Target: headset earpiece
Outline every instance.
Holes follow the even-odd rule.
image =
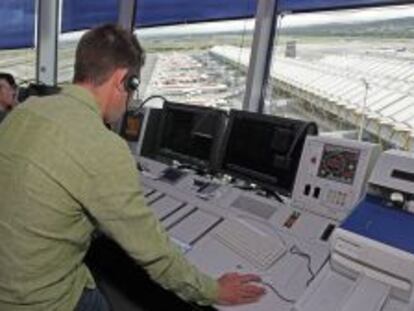
[[[137,91],[140,84],[140,80],[138,76],[134,74],[130,75],[126,75],[128,76],[124,79],[124,87],[125,89],[128,93]]]

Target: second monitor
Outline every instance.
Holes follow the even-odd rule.
[[[166,102],[161,113],[160,130],[158,134],[157,145],[157,149],[158,159],[176,160],[185,165],[188,164],[202,169],[211,170],[215,170],[217,153],[219,143],[225,123],[225,116],[224,112],[216,109],[205,107]]]
[[[306,135],[316,135],[318,131],[316,123],[267,115],[243,111],[233,110],[232,109],[223,144],[221,164],[224,172],[257,184],[269,190],[274,190],[284,195],[290,195],[292,190]]]

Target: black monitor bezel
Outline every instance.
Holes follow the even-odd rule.
[[[301,154],[303,150],[305,140],[307,135],[318,135],[318,129],[316,123],[297,119],[286,118],[272,115],[261,114],[253,112],[231,109],[229,117],[225,133],[224,133],[220,151],[219,160],[220,172],[246,181],[252,183],[256,184],[266,190],[275,191],[285,196],[291,196],[293,189],[300,160]],[[286,189],[271,182],[271,178],[266,178],[270,175],[255,171],[252,171],[253,177],[249,174],[244,174],[237,170],[234,170],[226,166],[225,160],[229,144],[229,141],[235,120],[239,118],[265,122],[272,124],[283,124],[290,125],[294,124],[300,127],[305,126],[309,124],[310,133],[308,133],[308,129],[303,133],[303,137],[299,138],[300,142],[300,146],[294,147],[296,148],[300,147],[301,151],[295,157],[295,175],[289,189]],[[263,175],[260,178],[259,175]]]
[[[212,107],[203,106],[186,104],[175,102],[165,101],[161,112],[159,129],[157,137],[157,150],[158,158],[162,161],[168,160],[176,160],[185,165],[195,166],[197,168],[211,172],[217,171],[218,162],[217,157],[219,147],[221,142],[225,127],[226,113],[225,111]],[[178,110],[187,112],[217,115],[218,123],[217,128],[214,134],[211,148],[208,160],[194,158],[194,157],[187,156],[177,152],[170,152],[167,156],[162,150],[162,140],[166,125],[166,121],[169,110]]]

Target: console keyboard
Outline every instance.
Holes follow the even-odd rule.
[[[248,225],[236,220],[231,220],[227,219],[214,231],[213,236],[215,239],[230,249],[257,268],[261,270],[266,270],[276,263],[286,252],[286,245],[279,237],[267,235],[266,233],[260,233],[248,227]]]

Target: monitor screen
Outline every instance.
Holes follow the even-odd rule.
[[[224,139],[221,160],[221,164],[223,171],[230,174],[261,186],[270,190],[275,190],[285,195],[290,195],[292,190],[306,135],[316,135],[318,131],[315,123],[243,111],[232,110]]]
[[[318,177],[324,178],[338,182],[352,185],[353,183],[357,168],[360,155],[360,151],[359,150],[336,145],[326,144],[323,149],[320,165],[318,171]]]
[[[224,112],[216,109],[206,107],[167,102],[163,105],[158,143],[158,152],[159,156],[172,160],[177,160],[183,164],[190,164],[205,169],[214,169],[215,162],[215,158],[217,154],[218,141],[221,137],[223,127],[224,127],[225,116]]]

